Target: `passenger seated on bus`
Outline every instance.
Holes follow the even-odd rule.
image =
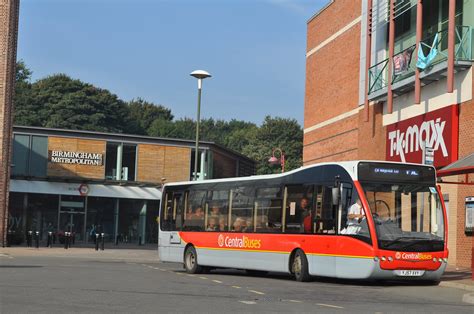
[[[226,224],[226,218],[224,217],[220,217],[219,220],[219,230],[222,231],[227,231]]]
[[[213,206],[212,204],[211,210],[209,214],[209,216],[211,216],[218,217],[220,214],[220,209],[215,203]]]
[[[238,232],[242,232],[244,227],[245,227],[245,220],[239,217],[234,221],[233,227],[233,231]]]
[[[206,229],[206,231],[217,231],[217,219],[212,217],[210,217],[209,220],[208,225]]]
[[[249,218],[245,220],[245,227],[243,228],[243,232],[253,232],[253,222],[251,218]]]
[[[187,211],[185,214],[185,220],[187,220],[192,219],[192,218],[194,214],[192,206],[188,206]]]
[[[204,212],[202,208],[203,207],[197,207],[194,213],[191,217],[191,219],[204,219]]]

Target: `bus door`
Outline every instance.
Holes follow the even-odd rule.
[[[336,277],[347,278],[364,278],[370,275],[373,263],[372,258],[368,258],[372,255],[372,249],[367,221],[364,214],[365,212],[361,204],[362,203],[356,190],[352,183],[344,182],[340,184],[339,195],[339,201],[337,205],[337,234],[339,235],[337,241],[336,272]],[[358,216],[354,218],[354,214],[360,215],[363,214],[363,217]]]
[[[161,215],[161,230],[164,232],[160,232],[159,246],[160,248],[159,253],[162,258],[168,260],[174,256],[180,255],[176,251],[182,246],[181,239],[178,232],[181,230],[182,222],[182,215],[184,211],[185,196],[185,192],[179,192],[167,191],[164,196],[165,198]],[[182,256],[179,258],[175,258],[178,262],[182,260]]]
[[[183,244],[179,235],[179,231],[181,231],[183,222],[183,214],[185,211],[185,200],[187,196],[187,193],[181,191],[179,192],[174,192],[172,200],[172,210],[171,214],[173,223],[173,228],[169,234],[169,238],[170,252],[171,261],[180,262],[182,261],[183,255],[182,249],[184,244]]]
[[[313,275],[328,276],[335,276],[336,272],[336,265],[337,243],[336,228],[337,222],[336,215],[337,211],[332,198],[332,185],[316,185],[314,191],[314,198],[315,218],[313,222],[313,232],[316,234],[314,244],[314,253],[309,256],[310,272]]]

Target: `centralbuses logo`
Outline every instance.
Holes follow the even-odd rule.
[[[247,248],[257,249],[261,247],[261,240],[259,239],[252,239],[246,236],[233,236],[231,237],[220,234],[218,237],[218,243],[219,247],[240,248],[246,249]]]
[[[224,244],[225,240],[223,235],[221,233],[218,238],[218,244],[220,247],[224,246]]]
[[[417,253],[405,253],[397,252],[395,253],[395,257],[398,261],[399,259],[406,260],[416,260],[420,261],[429,260],[433,259],[431,254]]]

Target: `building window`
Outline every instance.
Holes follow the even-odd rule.
[[[15,134],[13,141],[13,160],[12,175],[17,176],[23,176],[46,177],[47,172],[48,150],[48,138],[41,136]]]
[[[136,162],[137,146],[129,144],[108,142],[106,146],[106,166],[105,164],[106,172],[106,179],[113,180],[131,181],[135,181],[136,166]]]

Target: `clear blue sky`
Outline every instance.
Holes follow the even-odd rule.
[[[306,22],[327,0],[129,0],[21,0],[18,55],[33,71],[33,80],[55,73],[63,73],[109,90],[125,100],[139,97],[169,107],[177,118],[186,117],[195,118],[196,108],[197,82],[188,74],[194,69],[208,70],[214,77],[204,80],[202,106],[202,117],[229,120],[233,118],[260,123],[266,115],[295,118],[302,124],[303,118],[305,70]]]

